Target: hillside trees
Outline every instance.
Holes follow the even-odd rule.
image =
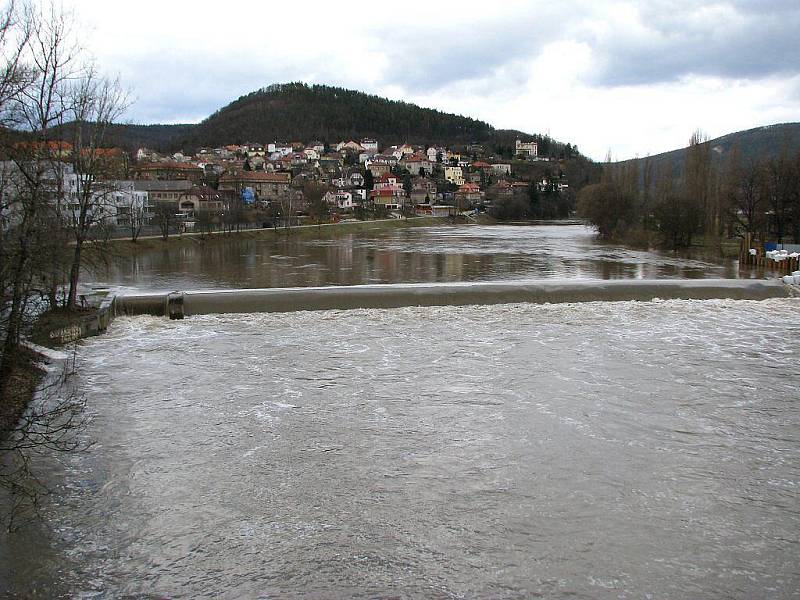
[[[800,244],[800,152],[791,153],[791,143],[785,142],[780,154],[771,157],[742,159],[738,149],[734,144],[725,161],[715,160],[712,149],[698,130],[692,136],[682,161],[683,168],[676,174],[676,163],[662,160],[656,165],[649,159],[616,163],[607,162],[604,166],[602,183],[586,187],[579,196],[578,213],[597,227],[601,236],[626,238],[632,234],[631,229],[640,229],[655,233],[662,246],[673,249],[691,246],[700,235],[711,241],[725,236],[749,235],[780,242],[791,239]]]
[[[770,158],[742,160],[738,149],[734,148],[720,176],[720,194],[728,229],[735,235],[750,235],[760,239],[784,242],[789,240],[800,244],[800,151],[792,154],[785,145],[778,155]]]
[[[432,139],[453,143],[490,139],[494,134],[494,129],[485,122],[418,106],[332,86],[312,85],[297,82],[273,85],[244,96],[213,114],[199,125],[193,133],[197,145],[219,145],[233,140],[262,139],[313,139],[336,140],[366,136],[379,139],[400,136],[412,143]]]

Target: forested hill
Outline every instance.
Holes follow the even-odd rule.
[[[718,165],[724,165],[728,160],[733,149],[737,149],[738,157],[742,164],[746,165],[765,158],[768,159],[776,157],[786,150],[791,156],[800,150],[800,123],[782,123],[731,133],[705,142],[710,146],[712,159]],[[644,158],[634,159],[635,162],[651,161],[654,173],[663,172],[667,164],[671,165],[673,176],[680,179],[683,172],[686,149],[682,148]],[[632,161],[622,161],[617,164],[624,164]]]
[[[193,124],[187,124],[165,125],[161,124],[151,125],[113,124],[107,132],[107,144],[111,146],[120,146],[130,151],[134,151],[141,146],[161,151],[178,150],[184,141],[189,139],[197,126]]]
[[[230,141],[245,142],[249,140],[297,140],[306,141],[314,139],[333,141],[371,137],[383,142],[438,143],[454,143],[477,142],[493,140],[495,129],[485,122],[355,91],[321,85],[309,86],[301,82],[271,86],[244,96],[221,109],[199,124],[195,134],[208,145],[217,145]]]
[[[482,121],[343,88],[298,83],[272,85],[241,97],[195,125],[115,125],[112,137],[115,144],[131,149],[139,145],[146,145],[160,151],[220,146],[234,143],[283,141],[287,142],[319,140],[333,144],[342,140],[372,138],[378,140],[382,146],[397,143],[438,144],[452,146],[474,142],[511,150],[517,138],[538,140],[540,155],[557,157],[566,146],[545,136],[529,134],[514,130],[498,130]]]

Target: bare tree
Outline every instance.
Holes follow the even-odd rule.
[[[0,394],[4,394],[17,358],[17,351],[23,331],[30,320],[30,304],[35,294],[48,278],[39,270],[54,237],[52,233],[60,224],[63,174],[64,166],[60,159],[64,146],[53,140],[53,127],[63,122],[65,90],[74,74],[75,48],[67,39],[65,18],[53,9],[38,12],[26,7],[18,13],[3,20],[7,27],[16,24],[22,43],[15,44],[13,58],[7,61],[9,67],[2,69],[13,81],[5,85],[5,105],[0,108],[6,122],[32,132],[22,140],[7,139],[12,134],[5,132],[4,149],[10,158],[10,177],[15,187],[10,209],[12,224],[3,235],[2,261],[3,267],[3,343],[0,358]],[[59,277],[58,269],[52,269],[49,275],[51,282]],[[2,41],[13,38],[7,29]]]
[[[278,200],[280,207],[280,214],[283,221],[284,227],[287,232],[290,230],[294,216],[293,190],[289,189],[281,194]]]
[[[73,133],[72,154],[72,163],[77,180],[78,189],[75,195],[75,204],[69,212],[69,228],[72,233],[74,250],[70,270],[67,310],[75,309],[84,244],[107,223],[113,210],[110,202],[114,190],[105,185],[98,185],[96,179],[103,160],[101,151],[109,125],[119,118],[126,108],[127,98],[117,81],[110,81],[99,77],[93,66],[83,68],[80,78],[75,81],[69,90],[67,115],[70,119]]]
[[[328,218],[330,214],[330,208],[324,198],[325,194],[327,190],[325,186],[315,182],[307,182],[303,187],[303,196],[308,207],[309,213],[318,226],[319,233],[322,221]]]
[[[83,416],[82,399],[67,390],[65,374],[40,389],[32,404],[26,405],[37,379],[34,373],[33,358],[22,343],[35,318],[45,310],[57,308],[59,291],[69,282],[66,304],[74,308],[81,246],[100,211],[93,208],[107,192],[94,186],[95,154],[107,124],[116,116],[122,103],[114,85],[104,82],[80,62],[80,51],[70,28],[70,19],[53,5],[34,8],[27,5],[10,6],[0,14],[0,122],[0,148],[7,159],[0,166],[0,220],[0,340],[0,486],[12,491],[12,510],[25,502],[34,505],[43,489],[31,469],[30,454],[40,448],[70,451],[81,446],[74,436]],[[67,123],[74,123],[72,144],[62,140]],[[79,244],[74,253],[68,252],[67,240],[72,239]]]
[[[772,228],[778,242],[782,243],[792,220],[792,204],[800,184],[800,175],[797,171],[796,161],[790,159],[788,148],[788,144],[784,143],[779,156],[768,160],[764,166],[764,172],[766,199],[771,214]]]
[[[144,227],[148,222],[148,215],[147,208],[144,204],[140,204],[134,199],[130,206],[129,219],[127,225],[130,235],[131,241],[136,243]]]
[[[726,195],[729,216],[739,234],[747,234],[756,235],[763,232],[766,203],[764,179],[764,170],[755,162],[742,166],[738,160],[738,154],[733,153],[727,176],[728,180]]]
[[[691,216],[697,216],[699,220],[696,229],[710,231],[715,234],[718,221],[717,209],[713,202],[713,197],[711,192],[712,176],[711,149],[706,136],[698,129],[692,135],[685,156],[685,163],[682,195],[694,206],[699,207],[699,211]],[[694,225],[687,222],[687,228]]]
[[[175,211],[169,203],[160,202],[155,205],[153,214],[154,214],[153,218],[155,223],[159,228],[162,238],[164,241],[168,240],[170,232],[175,223]]]

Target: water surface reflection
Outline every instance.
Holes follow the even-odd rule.
[[[734,278],[739,276],[735,260],[720,264],[711,260],[682,258],[651,251],[633,249],[599,243],[592,229],[578,225],[540,225],[536,226],[440,226],[368,231],[334,236],[322,234],[318,238],[280,237],[276,239],[232,239],[224,243],[172,246],[135,256],[115,258],[107,269],[93,274],[98,283],[150,290],[292,287],[381,283],[410,283],[571,278],[591,279],[694,278]]]

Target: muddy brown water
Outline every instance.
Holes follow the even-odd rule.
[[[43,519],[0,536],[0,591],[12,597],[137,598],[794,598],[800,588],[800,377],[796,366],[800,335],[800,299],[759,301],[707,300],[418,307],[241,315],[202,315],[175,322],[146,316],[118,319],[106,335],[78,343],[76,387],[86,396],[91,423],[81,436],[94,444],[88,452],[62,457],[44,451],[34,464],[54,493],[42,505]],[[513,273],[602,274],[603,264],[629,276],[723,273],[729,267],[597,246],[578,230],[546,233],[551,257],[521,238],[519,258],[512,253],[519,229],[473,230],[400,231],[381,236],[383,249],[351,244],[356,255],[394,257],[399,270],[374,270],[375,277],[406,272],[415,260],[438,262],[436,248],[461,249],[453,264],[467,265],[471,247],[484,262],[481,278]],[[180,270],[138,271],[151,287],[201,281],[195,256]],[[304,251],[322,257],[345,242],[339,239],[300,244]],[[228,287],[235,277],[221,269],[204,285]],[[417,243],[409,257],[398,239]],[[265,271],[253,262],[254,285]]]
[[[250,239],[192,245],[168,246],[164,249],[113,259],[108,268],[100,269],[86,277],[99,285],[111,285],[139,291],[288,287],[393,283],[413,283],[542,279],[606,279],[721,278],[752,277],[750,272],[740,273],[735,260],[720,261],[703,257],[685,258],[657,252],[599,243],[593,230],[580,225],[543,226],[452,226],[385,229],[333,236],[324,233],[318,238],[279,235],[278,239]]]

